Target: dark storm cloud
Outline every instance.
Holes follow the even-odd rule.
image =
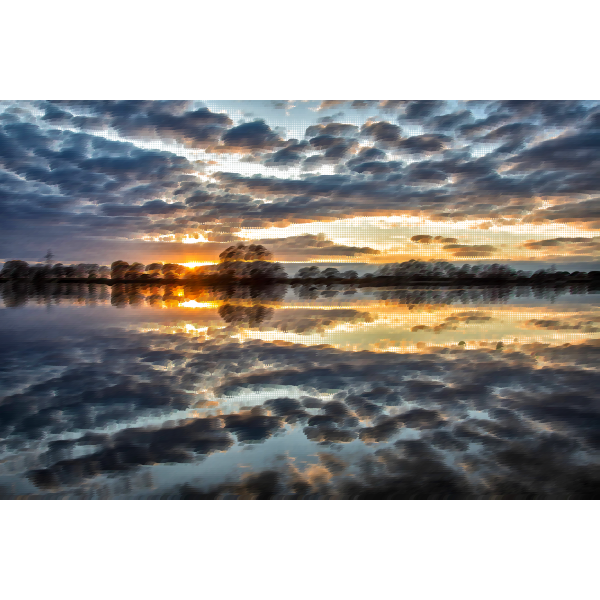
[[[35,125],[27,123],[14,123],[0,128],[0,160],[6,170],[0,174],[2,193],[0,209],[7,227],[7,235],[29,235],[32,228],[38,228],[43,236],[47,226],[64,227],[72,235],[99,235],[114,234],[117,229],[139,226],[142,222],[129,224],[117,219],[107,219],[100,213],[95,213],[93,205],[83,212],[73,212],[84,200],[93,204],[124,205],[124,196],[131,206],[140,201],[171,194],[182,183],[191,178],[194,167],[187,160],[166,152],[139,149],[134,144],[113,142],[88,134],[54,130],[44,130]],[[158,207],[150,202],[147,207],[149,214]],[[144,210],[135,208],[141,218],[145,214]]]
[[[51,122],[52,124],[61,125],[66,125],[73,116],[71,113],[62,110],[54,106],[50,105],[46,107],[44,117],[43,115],[42,120]]]
[[[455,129],[460,126],[470,122],[474,120],[473,113],[469,110],[456,111],[457,112],[440,115],[434,117],[428,122],[428,126],[434,129],[434,130],[447,132]]]
[[[380,149],[373,147],[361,149],[354,157],[346,162],[346,165],[349,169],[358,173],[382,174],[401,171],[403,167],[403,163],[396,161],[386,161],[387,153]]]
[[[519,118],[525,117],[534,118],[540,118],[547,126],[565,126],[574,124],[582,120],[587,116],[589,110],[581,101],[543,100],[507,100],[496,103],[496,111],[501,114],[508,113]]]
[[[348,142],[341,142],[330,147],[325,151],[324,157],[327,162],[338,162],[345,158],[349,155],[354,153],[357,144],[353,141]]]
[[[413,101],[406,105],[405,118],[412,120],[417,120],[431,116],[433,113],[438,111],[446,104],[445,101],[427,100],[422,100],[418,101]]]
[[[432,153],[439,152],[446,148],[450,143],[452,138],[448,136],[440,134],[424,134],[406,138],[399,141],[397,145],[398,150],[414,154],[425,153]]]
[[[317,220],[329,216],[355,216],[361,214],[387,214],[398,210],[400,205],[406,210],[417,207],[421,210],[437,205],[446,197],[446,192],[434,190],[417,191],[411,186],[403,186],[395,181],[385,181],[357,179],[347,175],[333,175],[309,176],[302,179],[261,178],[245,177],[231,173],[216,173],[215,176],[223,188],[254,196],[271,197],[272,203],[256,207],[253,213],[257,227],[265,223],[297,217]],[[311,198],[298,204],[285,200],[282,196]]]
[[[536,127],[530,123],[512,123],[500,127],[488,133],[480,138],[479,139],[486,142],[493,141],[503,140],[507,138],[512,138],[517,137],[522,139],[530,136],[536,131]]]
[[[317,118],[317,123],[321,124],[336,123],[339,118],[343,117],[345,113],[343,111],[339,111],[333,114]]]
[[[384,121],[380,121],[378,122],[365,124],[360,131],[363,136],[370,137],[377,141],[393,143],[399,140],[402,132],[401,128],[397,125]]]
[[[334,136],[338,137],[343,136],[353,136],[357,134],[360,129],[356,126],[351,124],[332,122],[331,123],[310,126],[306,129],[305,136],[310,138],[322,135]]]
[[[76,112],[85,113],[78,117],[73,117],[73,125],[84,128],[90,125],[97,127],[97,122],[87,122],[89,118],[100,119],[105,128],[114,128],[122,137],[172,139],[191,147],[204,147],[218,140],[226,128],[232,125],[231,119],[226,114],[212,113],[207,107],[189,111],[190,101],[62,101],[57,105],[67,107]],[[46,111],[52,115],[56,113],[55,103],[50,103]]]
[[[585,122],[581,125],[583,129],[596,130],[600,130],[600,111],[596,111],[595,112],[593,108],[588,115]]]
[[[260,119],[251,122],[242,124],[227,130],[222,136],[220,144],[212,147],[211,151],[220,152],[244,153],[253,152],[262,152],[286,145],[284,140],[272,130],[265,121]]]
[[[171,214],[186,208],[186,205],[182,203],[168,203],[162,200],[153,200],[140,205],[130,206],[119,204],[101,204],[101,212],[108,216],[141,215],[164,215]]]
[[[123,472],[145,465],[150,465],[158,463],[190,462],[199,455],[206,455],[216,451],[225,451],[234,444],[232,436],[222,429],[222,420],[214,418],[194,419],[172,427],[165,427],[158,429],[127,429],[114,435],[100,450],[79,458],[61,460],[53,464],[48,469],[32,470],[27,476],[37,486],[43,488],[47,487],[51,488],[72,485],[101,474]]]
[[[289,423],[295,423],[299,421],[304,421],[308,419],[310,415],[306,411],[298,400],[285,397],[267,400],[264,404],[265,408],[271,410],[276,417],[280,417]]]
[[[380,102],[379,107],[382,111],[387,112],[393,112],[397,111],[406,105],[410,101],[402,100],[387,100]]]
[[[284,420],[278,417],[266,416],[265,411],[262,407],[256,407],[246,413],[225,415],[224,419],[225,423],[225,428],[235,434],[239,442],[256,441],[264,440],[270,437],[282,427]]]
[[[345,146],[350,148],[358,144],[353,140],[349,140],[343,137],[337,137],[333,135],[323,134],[310,139],[310,144],[315,148],[321,150],[328,150],[337,146]]]
[[[263,163],[267,166],[281,167],[285,166],[296,165],[301,161],[306,152],[311,150],[310,146],[306,141],[288,140],[287,144],[285,147],[270,155],[265,156]]]
[[[476,120],[472,123],[461,125],[458,129],[458,134],[470,137],[482,133],[483,131],[490,130],[497,126],[507,122],[511,119],[511,115],[507,113],[493,113],[485,117]]]
[[[403,167],[403,163],[396,161],[390,161],[386,162],[378,161],[371,161],[359,163],[353,161],[351,168],[352,171],[359,173],[366,173],[374,175],[377,174],[384,174],[401,171]]]
[[[356,156],[356,157],[347,162],[348,167],[349,166],[363,162],[368,161],[384,161],[387,155],[383,150],[373,147],[369,148],[367,147],[361,149]]]
[[[543,210],[538,211],[535,215],[531,215],[530,219],[534,222],[556,221],[561,222],[580,222],[584,223],[589,221],[592,225],[600,222],[600,198],[595,198],[590,200],[578,202],[568,202],[555,205]]]
[[[512,171],[529,171],[541,169],[563,171],[570,171],[581,173],[591,169],[597,169],[600,164],[600,134],[595,132],[584,132],[572,134],[566,133],[558,137],[544,141],[533,147],[525,150],[516,156],[508,160],[508,164],[513,164]]]
[[[524,148],[526,142],[530,140],[538,131],[537,127],[530,123],[511,123],[502,126],[480,137],[475,141],[486,143],[502,142],[502,145],[494,151],[498,154],[510,154]]]
[[[409,185],[436,184],[441,184],[445,182],[448,177],[447,173],[433,166],[426,166],[419,163],[412,163],[406,170],[406,177],[405,182]]]

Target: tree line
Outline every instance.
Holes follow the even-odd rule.
[[[490,264],[464,264],[460,266],[446,261],[423,261],[412,259],[404,262],[383,264],[372,273],[366,273],[360,277],[354,270],[341,272],[336,268],[328,267],[321,271],[318,266],[303,267],[295,274],[294,279],[307,280],[361,280],[361,281],[390,279],[416,281],[425,280],[430,281],[458,280],[462,281],[477,280],[517,281],[527,279],[531,281],[542,280],[560,280],[566,278],[600,278],[600,271],[580,272],[558,271],[555,266],[533,272],[516,269],[509,265],[496,263]]]
[[[12,260],[5,262],[0,273],[0,278],[12,280],[16,279],[43,280],[53,279],[68,280],[94,279],[120,281],[183,280],[193,282],[213,279],[224,280],[267,280],[288,281],[288,276],[283,266],[273,260],[273,254],[261,245],[239,243],[224,250],[219,256],[219,263],[192,268],[175,263],[164,263],[156,262],[145,265],[138,262],[129,263],[120,259],[107,266],[85,263],[67,265],[43,263],[31,265],[21,260]],[[290,281],[314,281],[325,282],[338,281],[381,284],[396,281],[418,282],[423,281],[456,281],[465,282],[482,280],[504,282],[569,281],[580,279],[600,280],[600,271],[582,272],[558,271],[554,266],[533,272],[518,270],[507,264],[464,264],[460,266],[446,261],[424,261],[412,259],[404,262],[382,265],[373,272],[359,276],[355,270],[340,271],[332,266],[322,270],[314,265],[301,268]]]
[[[10,260],[5,262],[0,273],[0,278],[9,279],[47,280],[52,279],[102,279],[143,281],[156,279],[171,280],[183,279],[190,280],[213,276],[223,276],[236,279],[255,278],[273,278],[282,279],[288,277],[280,263],[273,262],[273,254],[261,245],[239,243],[226,249],[220,254],[218,264],[189,268],[177,263],[169,263],[155,262],[145,265],[139,262],[130,263],[123,260],[114,261],[110,266],[84,263],[65,265],[61,263],[49,264],[49,261],[32,265],[22,260]]]

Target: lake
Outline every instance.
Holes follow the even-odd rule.
[[[584,285],[558,289],[546,287],[427,287],[365,288],[337,285],[199,287],[71,284],[0,283],[0,497],[7,499],[532,499],[597,498],[600,494],[600,303],[600,297]]]

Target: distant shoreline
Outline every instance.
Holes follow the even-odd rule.
[[[174,279],[138,279],[82,278],[48,278],[40,279],[18,278],[0,278],[0,283],[14,282],[76,284],[105,285],[166,285],[195,286],[218,285],[271,285],[275,284],[298,285],[351,285],[357,287],[385,287],[397,285],[427,285],[456,286],[525,285],[561,285],[579,283],[600,283],[600,270],[587,273],[578,272],[571,275],[557,273],[526,277],[500,278],[494,277],[434,278],[423,276],[400,277],[392,276],[377,276],[353,278],[327,277],[303,278],[234,278],[225,276],[209,275],[202,277]]]

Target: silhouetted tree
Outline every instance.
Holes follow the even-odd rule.
[[[50,276],[54,278],[64,278],[65,276],[65,268],[63,264],[61,263],[57,263],[53,265],[51,269]]]
[[[145,269],[144,265],[138,262],[133,262],[128,268],[125,274],[125,279],[138,279]]]
[[[246,327],[257,327],[263,322],[271,318],[274,312],[274,308],[258,305],[249,307],[226,304],[219,307],[218,311],[220,316],[228,324]]]
[[[216,267],[216,274],[227,276],[233,280],[250,278],[256,280],[268,281],[275,279],[287,279],[287,274],[284,268],[279,263],[270,261],[273,257],[271,253],[261,245],[255,245],[245,246],[242,242],[235,246],[231,246],[219,256],[220,263]]]
[[[41,281],[50,277],[51,273],[51,267],[47,264],[38,264],[34,265],[30,265],[29,269],[28,278],[34,281]]]
[[[222,252],[219,256],[219,261],[222,263],[227,262],[250,261],[270,261],[273,257],[272,253],[263,246],[259,244],[258,245],[252,244],[248,246],[241,242],[235,246],[231,246]]]
[[[159,263],[157,262],[146,265],[145,272],[159,271],[162,269],[163,263]]]
[[[111,264],[111,279],[123,279],[128,270],[130,265],[127,261],[117,260]]]
[[[182,265],[174,263],[168,263],[163,265],[161,270],[164,278],[169,279],[178,279],[186,273],[187,269]]]
[[[319,267],[313,265],[309,267],[303,267],[296,273],[295,278],[300,278],[304,279],[315,278],[319,277],[321,273]]]
[[[330,267],[325,269],[324,269],[321,275],[322,277],[331,278],[335,278],[340,276],[339,271],[337,268]]]
[[[10,260],[4,263],[0,276],[15,279],[24,278],[28,277],[29,273],[29,265],[27,262],[20,260]]]
[[[354,270],[347,270],[349,271],[342,272],[339,276],[345,279],[357,279],[358,277],[358,273]]]
[[[74,265],[72,265],[74,269],[74,276],[77,278],[82,278],[87,277],[87,269],[85,264],[81,263]]]
[[[96,263],[92,264],[86,265],[86,270],[87,276],[89,279],[93,279],[98,277],[99,275],[100,266]]]

